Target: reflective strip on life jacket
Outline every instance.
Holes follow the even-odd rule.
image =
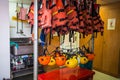
[[[69,11],[68,10],[67,15],[71,14],[74,10],[73,9]]]

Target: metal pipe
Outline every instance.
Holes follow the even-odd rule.
[[[92,40],[91,38],[92,42],[91,45],[92,43],[92,50],[90,51],[94,52],[94,32],[92,35]]]
[[[34,0],[34,72],[33,77],[34,79],[32,80],[37,80],[38,78],[38,60],[37,62],[38,58],[37,60],[38,56],[38,17],[37,19],[38,12],[38,0]]]
[[[21,20],[21,31],[23,34],[23,20]],[[22,9],[23,7],[23,2],[22,0],[21,7]],[[22,13],[21,14],[22,16]]]
[[[16,15],[17,17],[17,34],[19,32],[18,29],[18,10],[16,9],[17,13]],[[18,3],[16,3],[16,7],[17,9],[18,7]]]

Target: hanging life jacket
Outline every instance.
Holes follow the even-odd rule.
[[[52,27],[54,31],[58,32],[60,34],[64,34],[68,33],[67,24],[67,18],[65,10],[64,12],[64,7],[62,1],[60,0],[53,0],[53,4],[54,3],[51,8],[52,10],[52,21],[53,19],[52,23],[53,27]]]
[[[67,0],[67,6],[66,4],[65,8],[68,18],[69,22],[68,20],[68,28],[71,30],[76,30],[76,32],[79,28],[78,25],[79,27],[79,22],[78,15],[76,9],[76,8],[73,4],[69,3],[71,2]]]
[[[79,28],[78,32],[83,33],[84,33],[85,27],[85,23],[84,22],[85,20],[83,16],[83,2],[79,2],[81,3],[77,5],[79,5],[78,9],[79,7]]]
[[[42,9],[39,10],[39,13],[41,17],[38,17],[38,18],[40,22],[39,27],[41,26],[45,31],[44,30],[45,34],[46,34],[50,32],[50,27],[52,26],[51,23],[51,10],[46,8],[46,0],[43,0],[42,3]]]
[[[31,2],[31,4],[29,8],[28,15],[27,14],[28,18],[28,22],[30,25],[32,27],[34,23],[34,2]]]
[[[99,11],[98,13],[96,9],[100,6],[97,4],[92,3],[92,13],[93,21],[94,29],[94,33],[95,31],[97,35],[97,32],[101,32],[101,35],[103,35],[104,25],[104,23],[101,18],[99,14]]]
[[[91,9],[90,11],[90,7],[93,5],[90,4],[90,0],[89,2],[85,0],[84,1],[84,11],[85,25],[86,26],[85,29],[86,27],[85,31],[85,35],[92,34],[93,32],[92,18],[91,14],[90,13]]]

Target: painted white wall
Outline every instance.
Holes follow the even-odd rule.
[[[17,6],[16,8],[17,4],[16,2],[18,1],[14,2],[16,1],[9,1],[9,11],[10,25],[10,37],[13,38],[27,37],[31,37],[31,28],[29,24],[27,23],[23,23],[23,31],[25,35],[25,36],[18,33],[17,32],[17,21],[13,20],[12,19],[13,16],[16,17],[16,12]],[[23,7],[27,9],[27,13],[28,12],[30,4],[27,4],[23,3]],[[22,22],[18,22],[18,29],[19,33],[21,28],[22,30]],[[21,3],[19,1],[18,6],[21,7]]]
[[[0,0],[0,11],[1,9],[0,16],[0,80],[2,80],[4,78],[10,78],[10,52],[9,39],[10,35],[9,37],[10,33],[9,35],[9,5],[8,0]]]

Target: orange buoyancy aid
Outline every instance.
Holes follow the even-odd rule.
[[[79,22],[78,15],[76,9],[77,8],[69,3],[71,2],[67,0],[67,6],[66,4],[65,8],[68,18],[69,22],[68,20],[68,28],[70,28],[72,30],[78,30],[79,28]]]

